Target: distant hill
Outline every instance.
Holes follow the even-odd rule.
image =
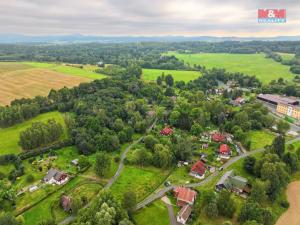
[[[36,36],[32,36],[13,34],[0,34],[0,43],[8,43],[6,44],[15,43],[80,43],[89,42],[112,43],[121,43],[144,42],[173,42],[196,41],[214,42],[229,41],[254,41],[252,40],[261,41],[300,41],[300,36],[287,36],[265,37],[226,37],[204,36],[194,36],[190,37],[184,36],[119,36],[115,37],[111,36],[92,36],[77,34],[70,35]]]

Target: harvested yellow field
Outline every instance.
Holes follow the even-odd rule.
[[[276,225],[299,225],[300,223],[300,218],[299,214],[300,208],[300,181],[297,181],[290,183],[286,192],[288,200],[288,201],[290,204],[290,206],[288,210],[283,214],[281,216],[277,222]]]
[[[90,82],[91,79],[83,77],[77,76],[73,76],[41,68],[32,68],[32,69],[28,66],[22,64],[10,65],[4,68],[0,63],[0,105],[8,105],[12,100],[22,98],[31,98],[39,95],[43,96],[47,96],[51,89],[59,89],[65,86],[68,87],[72,87],[84,82]]]
[[[3,73],[13,71],[27,69],[32,68],[32,66],[16,62],[0,62],[0,74]]]

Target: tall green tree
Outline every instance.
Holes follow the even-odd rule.
[[[96,154],[96,159],[94,169],[95,167],[95,172],[99,177],[103,177],[109,170],[111,165],[111,157],[107,154],[109,153],[104,152],[100,152]]]
[[[285,139],[283,135],[280,135],[276,137],[275,138],[273,141],[272,147],[273,147],[275,153],[276,153],[281,159],[283,155],[285,150]]]

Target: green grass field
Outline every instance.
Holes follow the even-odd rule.
[[[161,200],[157,200],[157,201],[137,212],[137,214],[133,216],[135,220],[137,225],[165,225],[170,224],[169,219],[167,207],[165,205]]]
[[[282,58],[284,60],[290,60],[294,58],[295,56],[295,54],[286,53],[282,53],[278,52],[276,53],[279,54]]]
[[[294,75],[289,71],[289,67],[276,62],[273,59],[267,58],[266,59],[264,54],[240,54],[218,53],[210,53],[188,54],[182,54],[171,52],[168,53],[168,55],[175,55],[178,59],[190,64],[192,66],[195,64],[205,66],[210,69],[214,67],[219,68],[223,68],[230,72],[240,72],[244,73],[248,75],[254,75],[265,84],[272,80],[276,80],[281,77],[289,81],[293,81]]]
[[[76,187],[79,183],[83,181],[83,179],[79,177],[77,177],[67,183],[63,188],[53,194],[30,209],[21,215],[23,216],[25,220],[25,224],[23,225],[36,225],[40,223],[41,221],[50,219],[52,218],[51,211],[52,204],[59,199],[62,194],[71,190]]]
[[[124,193],[130,190],[135,192],[138,200],[140,200],[147,196],[163,182],[169,171],[167,170],[162,170],[152,167],[143,168],[135,166],[125,166],[125,167],[120,176],[111,188],[112,193],[119,199],[122,199]]]
[[[69,75],[78,76],[87,78],[92,79],[101,79],[107,76],[94,72],[94,70],[98,67],[89,65],[83,67],[82,69],[80,68],[75,67],[62,64],[50,63],[30,62],[23,62],[24,65],[27,65],[36,68],[42,68],[51,70],[57,72]]]
[[[266,146],[266,145],[270,145],[273,141],[275,137],[275,134],[274,134],[269,131],[265,130],[260,130],[262,131],[251,131],[247,133],[247,137],[251,140],[251,150],[261,149],[262,148]]]
[[[156,81],[157,77],[162,75],[163,72],[165,76],[166,75],[171,74],[173,77],[175,81],[183,81],[187,82],[191,80],[193,80],[197,78],[202,75],[199,72],[195,71],[188,71],[170,70],[151,69],[143,69],[143,79],[146,80]]]
[[[32,119],[13,126],[8,128],[0,129],[0,155],[7,154],[17,154],[21,152],[21,148],[18,144],[20,132],[30,127],[33,122],[45,122],[49,120],[50,119],[54,119],[58,122],[63,125],[64,129],[64,133],[62,137],[62,138],[66,138],[67,134],[66,131],[65,122],[64,124],[63,114],[62,114],[58,112],[52,112],[48,113],[42,114]]]

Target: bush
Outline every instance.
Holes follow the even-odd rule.
[[[288,201],[284,200],[283,199],[280,203],[280,206],[284,208],[289,208],[290,205]]]
[[[120,162],[120,157],[119,156],[115,156],[114,159],[115,164],[116,163]]]
[[[27,183],[32,183],[34,180],[35,179],[33,175],[32,174],[28,174],[30,175],[27,175],[26,180]]]

